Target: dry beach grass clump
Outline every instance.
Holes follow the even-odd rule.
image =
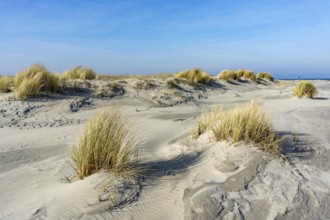
[[[182,78],[187,79],[189,83],[194,84],[206,84],[210,82],[211,78],[205,71],[204,73],[201,69],[195,68],[197,69],[190,69],[184,70],[180,72],[175,75],[176,78]]]
[[[235,81],[239,79],[239,77],[236,71],[230,70],[223,70],[222,72],[218,74],[217,78],[223,80],[227,81],[225,82],[231,82],[229,81],[235,80]]]
[[[206,131],[211,131],[211,132],[216,141],[229,141],[235,143],[242,141],[245,143],[256,143],[263,150],[271,153],[275,155],[279,155],[281,150],[280,145],[281,140],[273,127],[270,119],[263,111],[259,103],[255,101],[251,101],[250,103],[225,110],[221,108],[215,108],[208,112],[203,113],[199,118],[196,125],[192,128],[193,138],[197,138]]]
[[[257,79],[266,79],[270,81],[274,81],[274,77],[270,74],[265,72],[261,72],[257,74]]]
[[[268,73],[264,72],[262,72],[256,75],[253,71],[249,70],[239,69],[235,71],[233,70],[224,70],[218,74],[217,78],[223,80],[224,80],[227,82],[235,81],[239,81],[241,79],[250,80],[256,82],[260,79],[266,79],[270,81],[274,81],[274,79],[272,75]]]
[[[235,70],[237,71],[231,70],[224,70],[218,74],[217,78],[223,80],[225,80],[226,82],[235,81],[240,81],[238,80],[242,78],[242,79],[251,80],[255,82],[257,81],[257,77],[254,73],[253,71],[247,70],[240,68],[242,69]]]
[[[58,76],[53,74],[47,70],[43,65],[34,64],[16,75],[14,81],[14,85],[16,92],[16,98],[20,99],[24,99],[38,95],[44,94],[48,94],[50,92],[58,92],[60,89]]]
[[[253,71],[241,69],[237,70],[236,72],[239,78],[248,79],[254,81],[258,80],[257,79],[257,78]]]
[[[13,77],[11,76],[1,76],[0,79],[0,92],[2,93],[6,93],[11,92],[11,86],[13,82]]]
[[[76,79],[87,80],[91,80],[96,78],[96,74],[92,69],[80,66],[78,66],[74,68],[65,72],[64,73],[62,76],[63,79]]]
[[[317,93],[317,89],[316,88],[311,82],[307,81],[302,81],[297,83],[293,91],[293,96],[302,97],[314,98],[315,97]]]
[[[68,149],[68,155],[77,174],[80,179],[102,170],[108,170],[118,175],[129,176],[135,175],[138,170],[136,163],[135,154],[137,147],[140,143],[138,137],[129,131],[130,124],[122,115],[118,109],[114,109],[110,111],[103,111],[90,118],[86,124],[81,138],[76,144]]]

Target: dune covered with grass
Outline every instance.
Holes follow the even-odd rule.
[[[287,80],[273,80],[244,69],[223,71],[216,77],[197,69],[189,69],[178,73],[143,75],[81,75],[77,69],[69,73],[54,74],[44,66],[34,65],[9,78],[0,77],[0,110],[0,219],[204,219],[326,219],[330,214],[327,204],[330,198],[328,191],[330,180],[328,172],[330,154],[329,150],[330,82],[321,80],[312,82],[318,93],[312,92],[314,99],[291,97],[299,82]],[[298,89],[306,92],[310,89]]]

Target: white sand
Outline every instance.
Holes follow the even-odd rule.
[[[247,83],[236,85],[220,82],[203,90],[195,90],[187,85],[182,88],[187,91],[178,90],[179,95],[163,89],[165,85],[160,81],[155,81],[156,87],[148,90],[138,90],[130,88],[137,80],[128,80],[128,85],[123,84],[127,94],[106,100],[93,98],[91,105],[86,104],[76,112],[71,112],[69,105],[76,96],[70,96],[58,98],[44,98],[26,102],[14,101],[7,101],[8,95],[0,94],[0,219],[330,219],[330,172],[330,143],[330,81],[314,81],[320,92],[315,100],[291,98],[292,82],[288,82],[282,86]],[[133,122],[132,129],[143,136],[145,142],[139,152],[139,160],[150,168],[137,182],[123,182],[106,172],[95,174],[83,180],[77,180],[65,153],[67,148],[75,141],[87,119],[102,108],[107,108],[120,105],[123,111]],[[215,105],[230,106],[253,99],[260,99],[266,111],[273,115],[275,129],[284,136],[283,158],[275,159],[254,147],[241,144],[235,145],[211,142],[208,133],[195,140],[189,138],[189,130],[202,110]],[[112,205],[121,205],[114,209]]]

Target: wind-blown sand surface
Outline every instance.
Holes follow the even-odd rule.
[[[94,97],[85,91],[76,92],[70,95],[44,97],[27,101],[8,101],[9,95],[0,94],[0,219],[330,219],[330,172],[330,131],[330,81],[314,81],[319,91],[316,99],[299,99],[290,97],[294,82],[288,81],[279,86],[272,83],[256,84],[247,82],[236,85],[222,82],[205,87],[195,88],[187,85],[173,90],[164,90],[162,82],[155,80],[151,87],[136,86],[136,79],[118,83],[125,89],[125,93],[115,90],[116,94],[100,94],[103,99]],[[144,143],[139,152],[140,162],[149,168],[135,181],[121,180],[106,172],[97,173],[82,180],[77,179],[66,155],[66,149],[77,139],[86,120],[101,109],[118,106],[133,123],[132,130],[143,136]],[[272,114],[274,126],[284,139],[282,157],[277,159],[262,152],[252,145],[238,144],[234,146],[229,143],[212,141],[208,133],[195,140],[190,137],[189,131],[202,111],[216,105],[229,106],[256,99],[261,101],[266,112]]]

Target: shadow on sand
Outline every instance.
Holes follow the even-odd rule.
[[[328,100],[328,98],[324,97],[316,97],[313,99],[318,100]]]
[[[42,94],[32,97],[29,98],[23,101],[29,101],[34,102],[32,101],[45,102],[50,102],[60,100],[70,100],[70,99],[78,97],[95,98],[92,90],[87,88],[67,88],[58,93]]]
[[[174,176],[177,174],[183,173],[185,171],[190,167],[198,163],[198,161],[202,158],[203,154],[204,153],[200,152],[198,153],[197,153],[182,155],[176,157],[169,160],[158,161],[154,161],[145,163],[141,163],[140,166],[144,168],[144,170],[142,174],[144,179],[144,184],[149,185],[151,184],[157,179],[164,176]]]
[[[315,151],[312,147],[312,144],[306,139],[308,139],[308,135],[307,134],[299,133],[294,133],[285,131],[279,133],[282,138],[283,138],[282,147],[282,153],[285,157],[295,159],[293,158],[300,159],[309,159],[313,157]]]

